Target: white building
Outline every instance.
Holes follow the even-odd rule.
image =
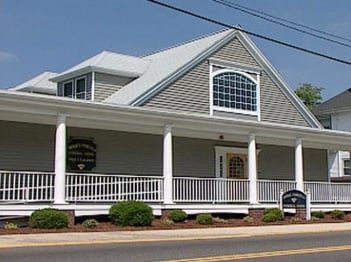
[[[314,113],[323,125],[325,128],[343,131],[347,131],[351,132],[351,87],[345,91],[326,101],[315,108]],[[351,144],[349,151],[329,151],[329,163],[331,179],[335,181],[350,181],[350,158]]]

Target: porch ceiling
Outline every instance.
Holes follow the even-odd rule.
[[[338,150],[351,150],[351,133],[345,132],[270,123],[233,119],[232,118],[177,112],[172,112],[154,109],[128,106],[116,105],[86,101],[81,101],[56,97],[7,91],[0,91],[0,119],[3,120],[56,125],[56,118],[58,114],[67,114],[67,126],[97,129],[114,130],[155,134],[162,134],[164,124],[173,124],[173,135],[178,136],[206,139],[246,142],[250,133],[256,134],[257,142],[263,144],[294,146],[296,138],[302,138],[304,147]]]

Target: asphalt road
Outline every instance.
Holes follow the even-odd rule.
[[[42,262],[46,261],[55,262],[73,261],[77,262],[102,261],[134,262],[143,261],[176,261],[180,259],[185,259],[194,258],[190,261],[256,261],[316,261],[320,262],[327,261],[331,261],[335,262],[342,261],[348,262],[351,261],[351,232],[342,232],[338,233],[299,234],[270,236],[209,240],[176,241],[118,244],[84,245],[49,247],[17,248],[7,249],[0,249],[0,262],[16,261],[27,262]]]

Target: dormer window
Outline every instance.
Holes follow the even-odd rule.
[[[236,113],[254,115],[258,115],[258,84],[256,80],[248,74],[242,72],[230,70],[220,70],[213,74],[212,85],[212,102],[213,110],[218,111],[232,112]]]
[[[79,77],[81,78],[74,79],[63,83],[63,96],[66,97],[74,98],[79,99],[86,99],[87,85],[86,77]]]

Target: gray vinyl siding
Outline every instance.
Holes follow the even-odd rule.
[[[295,180],[295,155],[293,147],[266,145],[259,145],[260,151],[258,158],[258,179],[279,180]],[[304,181],[328,181],[327,155],[327,150],[303,148]]]
[[[231,142],[212,140],[197,139],[178,137],[174,137],[174,158],[173,156],[174,164],[174,177],[196,177],[215,178],[215,146],[239,147],[243,148],[248,147],[243,143]]]
[[[158,176],[162,175],[162,136],[141,134],[135,133],[125,132],[109,131],[89,129],[72,128],[68,128],[67,137],[87,137],[92,138],[97,147],[96,158],[96,166],[91,172],[96,173],[123,174],[138,175],[153,175]]]
[[[247,51],[247,50],[237,38],[236,38],[226,44],[212,55],[211,58],[220,59],[220,60],[229,61],[241,64],[259,67],[259,65],[252,55]]]
[[[134,78],[117,76],[108,74],[100,73],[95,72],[95,83],[94,100],[97,101],[102,101],[111,95],[115,93],[121,89],[121,88],[129,83],[134,80]]]
[[[63,84],[70,81],[74,81],[74,86],[75,84],[75,80],[80,78],[82,77],[86,77],[87,84],[86,95],[86,100],[91,100],[92,98],[92,73],[87,73],[89,74],[82,75],[74,78],[68,79],[64,81],[58,82],[57,87],[58,88],[57,93],[58,96],[63,96]]]
[[[86,129],[67,127],[67,140],[71,137],[92,138],[97,147],[96,166],[91,172],[95,173],[142,175],[162,176],[163,153],[163,137],[159,135],[154,135],[126,132]],[[0,121],[0,170],[33,171],[54,172],[55,135],[55,126],[23,123],[4,121]],[[247,144],[243,143],[213,140],[198,139],[179,137],[173,137],[173,155],[174,177],[200,177],[211,178],[215,177],[215,146],[221,146],[247,148]],[[258,179],[291,180],[295,180],[294,169],[295,164],[294,147],[289,147],[258,144],[260,151],[258,158]],[[306,181],[328,181],[327,154],[326,150],[303,148],[304,177]]]
[[[263,72],[261,78],[260,88],[261,118],[261,122],[270,122],[287,124],[292,125],[309,127],[310,126],[301,114],[286,96],[282,92],[271,79],[267,73]]]
[[[208,61],[203,61],[173,83],[169,87],[165,88],[144,104],[143,106],[160,108],[170,110],[179,110],[189,112],[209,114],[209,76]]]
[[[54,154],[55,132],[55,126],[33,124],[14,122],[4,121],[0,121],[0,170],[25,171],[31,171],[54,172]]]
[[[141,106],[160,108],[173,111],[175,110],[196,113],[209,114],[210,103],[209,98],[209,60],[205,59],[171,84],[156,94]],[[288,98],[272,80],[268,74],[262,70],[262,74],[260,78],[260,98],[261,122],[269,122],[302,126],[310,126],[302,115]],[[209,57],[221,60],[258,67],[260,67],[255,59],[237,39],[232,40]],[[233,113],[231,114],[224,115],[235,118],[243,118],[238,114]],[[220,67],[215,66],[214,70],[219,70]],[[256,118],[248,117],[251,119],[258,119]]]
[[[237,119],[248,120],[257,120],[258,118],[257,116],[249,115],[240,114],[232,112],[215,111],[214,109],[213,115],[216,116],[229,117],[233,117]]]
[[[304,158],[304,180],[307,181],[328,181],[328,157],[327,150],[313,149],[312,149],[307,148],[303,150]]]
[[[258,178],[261,179],[287,180],[295,180],[295,175],[294,148],[292,147],[279,146],[263,145],[259,145],[260,152],[258,156]]]

